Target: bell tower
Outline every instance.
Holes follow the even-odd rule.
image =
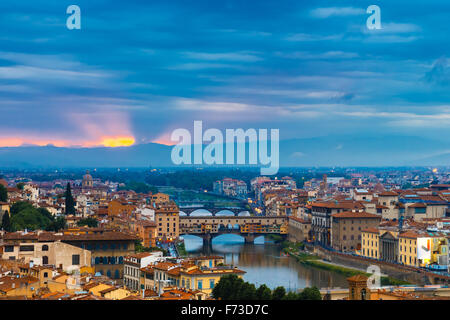
[[[347,280],[349,284],[349,295],[348,300],[370,300],[370,290],[367,285],[368,277],[367,277],[363,275],[356,275],[349,278],[347,278]]]

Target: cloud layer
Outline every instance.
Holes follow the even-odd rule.
[[[205,126],[220,128],[279,128],[281,139],[313,137],[339,133],[361,135],[381,132],[385,134],[426,135],[437,138],[449,135],[450,77],[449,64],[448,19],[450,8],[448,1],[434,0],[419,5],[403,0],[397,2],[379,1],[383,29],[370,31],[366,28],[367,8],[352,1],[323,0],[307,3],[291,0],[281,2],[248,3],[240,1],[210,2],[202,0],[187,4],[183,1],[159,2],[128,1],[120,2],[79,0],[83,29],[70,31],[65,28],[66,16],[64,4],[48,0],[36,1],[26,0],[12,6],[0,2],[0,29],[9,31],[0,35],[0,107],[2,123],[0,127],[0,146],[28,144],[72,146],[125,145],[155,141],[166,142],[171,130],[182,127],[191,128],[194,120],[203,120]],[[294,156],[302,157],[302,149]]]

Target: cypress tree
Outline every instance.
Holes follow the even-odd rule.
[[[7,188],[5,188],[1,183],[0,186],[0,202],[6,202],[8,201]]]
[[[75,202],[72,195],[70,183],[67,183],[67,185],[65,195],[65,213],[66,215],[70,214],[74,214],[76,213],[75,208]]]
[[[10,232],[11,230],[11,224],[10,220],[9,213],[8,211],[5,211],[4,215],[3,213],[1,228],[5,231]]]

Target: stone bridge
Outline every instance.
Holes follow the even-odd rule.
[[[226,207],[217,207],[197,206],[190,206],[188,207],[179,207],[180,211],[184,212],[188,216],[190,216],[192,212],[202,209],[203,209],[209,212],[214,216],[218,213],[218,212],[227,210],[233,212],[233,213],[236,217],[239,213],[247,211],[251,214],[252,214],[252,210],[251,209],[249,210],[245,208],[241,207],[232,207],[234,208]]]
[[[204,245],[211,245],[213,238],[225,234],[236,234],[244,237],[246,243],[252,243],[256,237],[272,234],[277,234],[287,237],[287,224],[288,220],[286,216],[267,216],[263,217],[247,216],[216,216],[198,217],[180,216],[180,235],[194,235],[203,238]],[[254,225],[261,225],[261,231],[256,231],[248,229],[242,229],[241,226]],[[283,226],[286,226],[285,232],[282,230]]]

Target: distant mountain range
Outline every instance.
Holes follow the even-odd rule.
[[[420,137],[402,136],[338,136],[332,136],[302,139],[295,139],[280,141],[280,166],[411,166],[450,165],[450,142],[444,142]],[[49,146],[34,146],[6,147],[0,148],[0,167],[31,168],[41,168],[56,167],[60,168],[79,167],[172,167],[171,154],[172,147],[155,143],[150,143],[127,147],[109,148],[105,147],[87,148],[73,148]]]

